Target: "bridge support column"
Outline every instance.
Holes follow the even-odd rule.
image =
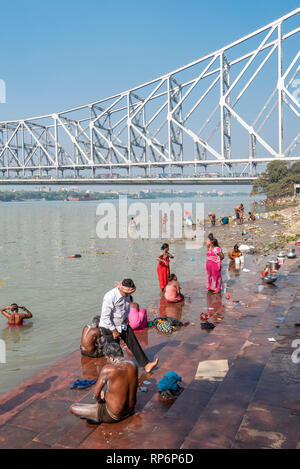
[[[230,92],[227,91],[230,89],[230,65],[228,59],[223,51],[220,55],[220,95],[220,109],[221,113],[220,117],[221,131],[221,154],[224,159],[230,159],[231,155],[231,115],[224,103],[230,105]]]
[[[251,177],[256,177],[257,173],[257,167],[256,163],[250,162],[250,164],[249,173]]]

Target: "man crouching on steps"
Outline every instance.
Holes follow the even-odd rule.
[[[104,348],[104,353],[107,358],[108,362],[102,369],[96,384],[94,394],[97,404],[87,404],[75,403],[70,408],[70,412],[79,417],[87,419],[89,423],[115,423],[129,417],[133,413],[136,402],[136,396],[138,384],[138,370],[136,365],[132,362],[124,358],[122,350],[119,344],[115,343],[107,343]]]
[[[130,297],[136,289],[134,282],[130,279],[125,279],[121,282],[117,283],[117,286],[105,294],[103,300],[99,327],[103,338],[106,343],[120,343],[120,339],[122,339],[134,356],[139,366],[143,367],[148,374],[158,365],[158,358],[151,362],[150,361],[142,349],[131,327],[130,328],[128,317],[130,309]]]
[[[82,333],[80,349],[81,351],[81,355],[93,358],[98,358],[103,356],[102,345],[100,341],[101,334],[99,328],[100,316],[93,317],[92,323],[85,326]]]

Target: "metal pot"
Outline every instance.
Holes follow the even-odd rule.
[[[271,284],[275,282],[278,278],[278,276],[276,275],[266,275],[263,279],[263,281],[269,284]]]
[[[287,257],[291,259],[291,258],[295,258],[296,256],[295,248],[292,248],[288,251],[287,256]]]

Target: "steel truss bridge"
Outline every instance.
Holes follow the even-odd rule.
[[[187,65],[134,88],[89,104],[58,113],[20,120],[0,122],[0,183],[5,184],[111,184],[230,183],[250,183],[265,167],[268,162],[279,160],[290,162],[300,161],[300,53],[299,48],[300,12],[299,8],[292,12],[240,39]]]

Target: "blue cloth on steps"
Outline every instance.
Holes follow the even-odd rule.
[[[177,383],[177,382],[182,380],[182,379],[177,373],[170,371],[157,383],[157,386],[160,391],[164,391],[169,390],[177,391],[179,387]]]
[[[78,379],[72,383],[70,387],[73,389],[75,388],[84,389],[96,383],[96,380],[82,380]]]

